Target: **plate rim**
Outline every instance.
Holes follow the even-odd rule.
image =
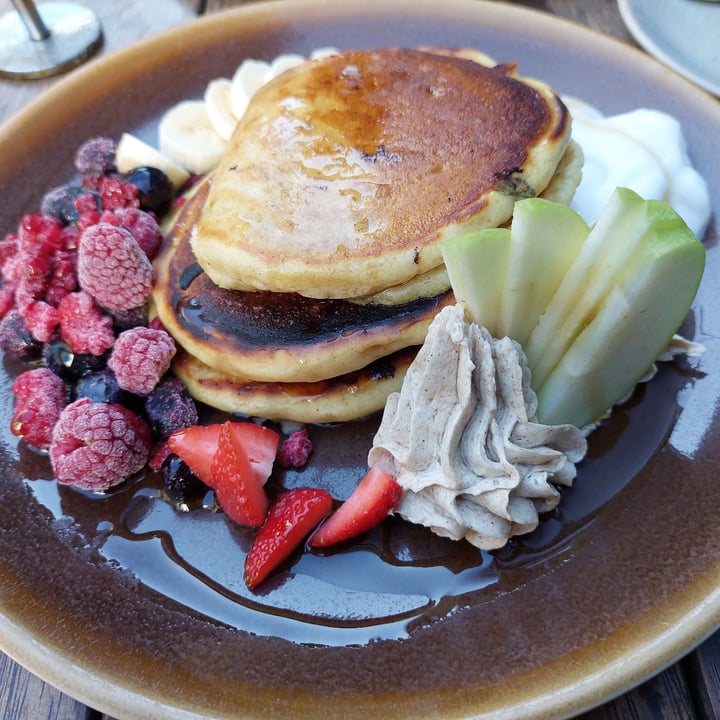
[[[661,652],[655,654],[657,642],[635,647],[633,652],[618,658],[613,666],[605,668],[586,678],[587,687],[579,685],[563,694],[554,690],[529,702],[523,700],[522,717],[534,717],[540,714],[570,711],[574,714],[604,702],[658,672],[710,635],[720,622],[720,586],[715,586],[703,603],[684,615],[682,621],[663,635]],[[86,683],[108,682],[106,678],[74,665],[59,672],[55,664],[62,664],[63,656],[40,644],[30,631],[16,624],[0,607],[0,645],[5,652],[37,675],[93,707],[104,708],[118,717],[146,717],[149,711],[156,717],[166,717],[163,713],[170,710],[173,718],[194,719],[224,716],[200,714],[174,706],[168,707],[143,694],[117,684],[89,691]],[[60,81],[4,123],[0,131],[0,144],[13,135],[42,109],[54,106],[69,89],[77,89],[89,78],[119,63],[132,63],[139,48],[159,47],[187,33],[189,23],[148,38],[96,60]],[[483,0],[450,0],[443,5],[459,13],[466,11],[525,16],[538,23],[538,29],[544,32],[552,25],[567,24],[582,37],[595,36],[597,42],[614,44],[642,58],[648,71],[655,72],[661,67],[657,61],[616,39],[554,15],[530,8]],[[284,8],[299,13],[303,8],[317,11],[327,6],[337,11],[338,6],[330,0],[268,0],[226,10],[191,21],[195,28],[202,24],[192,44],[223,25],[230,16],[249,17],[271,8],[280,12]],[[694,96],[699,103],[716,101],[678,75],[678,87]],[[432,1],[391,0],[390,5],[432,10]],[[343,4],[343,12],[359,4],[371,11],[374,6],[387,8],[388,1]],[[635,664],[633,673],[626,666],[629,657]],[[521,717],[515,713],[507,717]],[[483,714],[472,717],[487,717]]]
[[[720,79],[716,81],[712,78],[699,74],[687,66],[683,59],[669,52],[658,41],[657,37],[652,33],[641,23],[635,9],[638,0],[618,0],[618,6],[623,20],[634,39],[649,53],[672,70],[681,75],[713,95],[720,97]]]

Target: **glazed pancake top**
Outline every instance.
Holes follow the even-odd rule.
[[[206,180],[187,201],[175,221],[155,262],[157,278],[153,295],[153,307],[163,324],[185,350],[211,368],[233,375],[237,379],[272,382],[316,382],[355,371],[400,349],[421,344],[433,318],[442,307],[455,302],[452,292],[395,306],[359,305],[344,300],[319,300],[291,294],[226,290],[215,285],[202,270],[192,252],[189,237],[203,207],[212,180]]]
[[[230,141],[192,244],[197,258],[213,282],[228,288],[298,293],[318,298],[349,298],[371,295],[438,267],[442,262],[439,240],[472,228],[499,226],[510,217],[515,199],[540,194],[552,177],[570,138],[569,112],[554,91],[544,83],[515,76],[515,65],[488,66],[457,55],[406,49],[381,49],[348,52],[300,65],[265,85],[254,97]]]

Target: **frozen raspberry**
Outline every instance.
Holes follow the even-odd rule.
[[[0,265],[4,264],[7,259],[14,256],[16,254],[18,246],[18,236],[15,234],[8,234],[0,243]]]
[[[55,306],[69,293],[77,289],[77,277],[76,273],[77,255],[76,251],[58,250],[55,254],[53,260],[53,268],[45,292],[45,298],[48,303]]]
[[[159,472],[163,464],[167,457],[173,454],[171,449],[166,441],[161,441],[155,445],[151,451],[148,462],[148,466],[154,471]]]
[[[109,316],[101,312],[89,293],[82,291],[66,294],[60,302],[57,309],[59,318],[60,334],[73,352],[77,354],[86,354],[101,355],[113,346],[115,339],[112,320]]]
[[[40,354],[41,344],[33,338],[28,328],[25,320],[17,310],[12,310],[5,315],[0,323],[0,348],[7,357],[15,359],[31,359],[36,357]]]
[[[59,314],[56,308],[43,301],[30,301],[32,302],[22,304],[18,303],[19,310],[23,316],[33,337],[40,342],[49,342],[54,334],[59,322]]]
[[[151,394],[146,397],[145,404],[145,415],[149,423],[154,436],[158,439],[164,440],[177,430],[196,424],[198,420],[197,408],[193,399],[181,381],[176,378],[169,378],[158,385]]]
[[[154,278],[153,269],[147,256],[140,247],[129,230],[106,223],[100,223],[84,230],[80,236],[77,273],[80,286],[94,297],[100,306],[113,310],[125,310],[144,305],[151,292]]]
[[[130,392],[143,396],[149,395],[155,388],[169,368],[176,351],[174,339],[164,331],[140,326],[122,332],[117,338],[107,366],[115,372],[120,387]]]
[[[0,318],[5,317],[15,306],[15,287],[12,285],[2,285],[0,288]]]
[[[284,468],[299,468],[304,466],[307,462],[313,448],[308,432],[304,427],[292,433],[289,437],[284,440],[280,448],[277,459],[280,466]]]
[[[108,173],[115,170],[115,164],[116,144],[113,139],[105,137],[96,137],[88,140],[83,143],[76,152],[74,164],[79,173],[83,174],[88,173]]]
[[[51,254],[55,250],[61,248],[61,234],[62,226],[59,220],[54,217],[37,214],[24,216],[20,222],[18,234],[18,246],[20,250],[32,252],[33,255]]]
[[[45,367],[22,372],[15,380],[12,386],[12,390],[16,397],[15,411],[11,423],[11,430],[13,434],[24,439],[30,445],[44,450],[50,446],[53,429],[66,403],[66,396],[64,384],[60,378]]]
[[[59,482],[94,491],[104,491],[118,484],[143,468],[147,461],[151,445],[149,428],[136,414],[120,405],[93,402],[88,398],[82,398],[68,405],[62,412],[55,426],[50,447],[50,457],[55,476]]]
[[[154,257],[162,241],[162,236],[158,222],[151,214],[137,208],[120,208],[112,212],[118,224],[130,231],[140,247],[150,259]],[[101,221],[105,221],[109,213],[105,212],[101,217]]]
[[[136,187],[130,184],[125,183],[118,178],[110,177],[103,177],[100,182],[100,186],[99,190],[101,199],[102,210],[112,210],[125,207],[139,207],[138,191]]]

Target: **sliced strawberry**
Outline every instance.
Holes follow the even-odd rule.
[[[213,482],[211,464],[217,448],[222,424],[212,424],[207,426],[197,425],[181,429],[172,434],[167,442],[171,450],[187,464],[199,479],[212,488]],[[242,445],[260,483],[264,484],[270,476],[279,445],[279,435],[272,429],[249,422],[226,422],[232,433]]]
[[[169,448],[184,461],[202,482],[211,487],[213,486],[212,467],[212,461],[218,446],[221,424],[215,424],[206,426],[196,425],[178,430],[167,439]]]
[[[258,532],[253,544],[246,558],[244,575],[246,584],[250,589],[254,589],[296,549],[306,537],[332,509],[332,497],[327,491],[316,488],[295,488],[282,493],[271,506],[264,524]]]
[[[380,523],[396,505],[401,496],[402,488],[392,476],[377,468],[371,468],[356,487],[348,498],[318,529],[309,540],[310,547],[326,547],[349,539],[368,531]]]
[[[270,502],[263,487],[264,481],[260,480],[243,446],[233,431],[232,423],[226,422],[221,427],[216,451],[211,463],[212,483],[218,502],[228,517],[242,525],[254,527],[262,524]]]
[[[277,432],[264,426],[249,422],[228,422],[227,424],[238,443],[242,446],[261,484],[265,483],[271,474],[279,446],[280,438]]]

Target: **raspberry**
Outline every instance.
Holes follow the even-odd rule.
[[[18,236],[14,234],[8,234],[0,243],[0,265],[4,264],[7,259],[14,256],[16,254],[18,245]]]
[[[66,403],[66,396],[64,384],[60,378],[45,367],[22,372],[15,380],[12,386],[12,390],[16,397],[16,407],[11,423],[11,430],[13,434],[24,439],[30,445],[44,450],[50,446],[53,429]]]
[[[174,340],[166,331],[139,326],[123,332],[118,336],[107,366],[115,372],[120,387],[128,391],[141,396],[149,395],[169,368],[176,351]]]
[[[306,463],[313,449],[312,442],[309,437],[308,432],[304,427],[292,433],[288,438],[284,440],[279,451],[277,460],[280,467],[287,468],[293,467],[298,468],[303,467]]]
[[[166,439],[177,430],[196,424],[198,420],[197,408],[194,401],[181,381],[176,378],[169,378],[158,385],[145,401],[145,414],[155,438],[162,440]]]
[[[96,299],[100,306],[113,310],[125,310],[144,305],[151,293],[154,277],[152,265],[129,230],[106,223],[100,223],[84,230],[80,236],[77,273],[80,286]]]
[[[115,170],[115,162],[116,144],[113,139],[105,137],[97,137],[85,141],[78,149],[76,153],[74,163],[77,170],[80,174],[93,173],[108,173]]]
[[[46,290],[46,299],[49,304],[57,306],[63,297],[77,288],[77,278],[76,274],[77,256],[75,251],[59,250],[55,253],[52,272]]]
[[[112,212],[120,225],[131,232],[138,244],[148,257],[152,259],[158,250],[162,240],[162,236],[158,222],[151,214],[137,208],[120,208]],[[107,213],[103,213],[101,220],[105,221]]]
[[[92,297],[86,292],[81,291],[67,294],[63,297],[58,306],[58,312],[61,336],[70,347],[73,353],[101,355],[113,346],[115,339],[111,318],[100,311]]]
[[[147,461],[150,449],[150,432],[144,421],[131,411],[120,405],[93,402],[88,398],[81,398],[67,406],[62,412],[55,426],[50,447],[50,458],[55,476],[59,482],[94,491],[104,491],[118,484],[143,468]]]
[[[12,285],[2,285],[0,288],[0,318],[4,317],[15,307],[15,287]]]
[[[159,472],[166,458],[172,454],[172,451],[166,441],[161,441],[155,445],[151,451],[148,462],[148,466],[154,471]]]
[[[47,303],[43,301],[32,301],[19,308],[33,337],[40,342],[49,342],[52,337],[59,322],[59,315],[58,310]]]
[[[138,191],[136,187],[123,182],[117,178],[107,177],[103,177],[100,182],[100,189],[101,203],[103,210],[112,210],[125,207],[139,207]]]

